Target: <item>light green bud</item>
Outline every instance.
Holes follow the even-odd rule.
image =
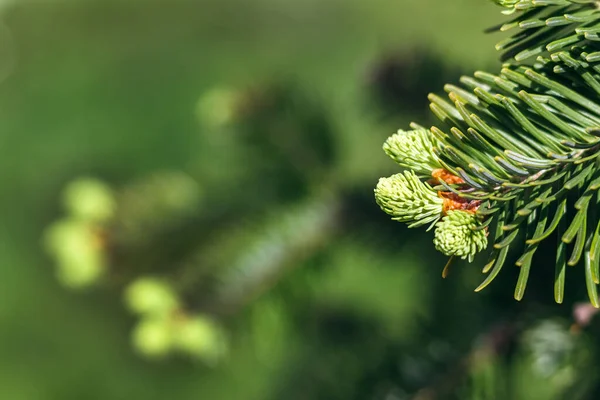
[[[129,285],[125,291],[125,300],[128,307],[132,312],[144,315],[159,316],[164,316],[169,314],[179,307],[179,302],[176,294],[168,283],[158,278],[144,277],[136,280]]]
[[[58,278],[67,288],[80,289],[96,284],[105,271],[105,256],[94,227],[84,221],[76,219],[66,219],[52,224],[46,231],[44,237],[44,246],[56,261]]]
[[[201,359],[208,364],[212,364],[218,361],[222,357],[226,350],[225,336],[223,330],[217,323],[210,319],[200,315],[188,317],[178,322],[175,329],[174,344],[180,351]]]
[[[227,88],[218,87],[211,90],[202,95],[197,104],[197,114],[201,121],[213,127],[221,127],[230,123],[235,120],[237,103],[239,102],[239,94],[237,91]]]
[[[436,225],[434,240],[434,244],[437,250],[448,256],[456,256],[462,259],[468,259],[469,263],[473,261],[475,254],[486,248],[488,243],[486,231],[482,230],[473,230],[479,223],[475,215],[469,212],[463,211],[449,211],[447,215],[439,222]]]
[[[65,206],[74,217],[95,222],[105,222],[114,216],[116,206],[113,192],[108,186],[99,180],[88,178],[83,178],[72,182],[66,187],[63,193],[63,199]]]
[[[414,171],[421,176],[431,176],[432,170],[442,168],[432,149],[436,144],[436,140],[432,135],[430,131],[426,129],[416,129],[418,130],[406,131],[399,130],[396,134],[389,137],[384,144],[383,148],[386,154],[401,166]]]
[[[162,318],[146,318],[139,321],[132,333],[132,340],[134,348],[140,353],[145,356],[154,358],[159,357],[163,357],[169,353],[173,346],[173,331],[170,320]]]
[[[380,179],[375,190],[375,195],[376,201],[383,211],[392,216],[392,220],[408,223],[410,228],[428,224],[433,224],[441,217],[442,213],[443,201],[429,185],[423,182],[411,171],[406,171],[403,173],[396,174],[389,177]]]

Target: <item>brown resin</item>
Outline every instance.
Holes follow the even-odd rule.
[[[444,169],[440,168],[441,169],[437,169],[433,170],[431,175],[434,179],[438,181],[442,181],[448,184],[461,184],[465,183],[463,179],[455,175]]]

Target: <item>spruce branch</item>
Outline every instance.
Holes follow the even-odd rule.
[[[459,85],[446,84],[447,99],[429,94],[430,108],[442,124],[430,128],[428,136],[417,123],[411,125],[419,137],[432,139],[411,142],[395,135],[386,142],[384,149],[399,165],[422,177],[431,176],[432,188],[442,198],[459,204],[450,208],[472,212],[470,218],[457,218],[444,207],[445,219],[440,222],[434,240],[437,249],[448,255],[458,255],[471,261],[475,253],[486,247],[488,230],[492,230],[490,260],[482,270],[488,276],[475,291],[483,289],[499,274],[510,249],[522,249],[516,263],[520,271],[514,297],[519,301],[523,297],[535,253],[542,241],[555,234],[559,238],[556,257],[554,294],[556,302],[563,302],[566,266],[583,264],[590,302],[600,308],[596,285],[600,284],[600,224],[596,211],[600,203],[600,100],[600,11],[596,0],[493,0],[507,9],[503,13],[513,15],[513,19],[490,30],[518,30],[515,34],[497,44],[505,63],[497,74],[478,71],[472,77],[462,77]],[[455,237],[478,237],[471,246],[450,244]],[[419,207],[406,203],[401,215],[419,215]],[[397,217],[400,211],[387,207],[381,207],[398,221],[407,222],[411,219]],[[429,148],[419,150],[416,145],[409,146],[399,139]],[[382,204],[380,196],[376,196],[378,204]]]
[[[257,231],[252,240],[234,260],[219,278],[215,296],[215,313],[228,314],[237,311],[275,284],[283,274],[298,266],[299,262],[309,257],[328,243],[339,227],[340,200],[336,194],[326,190],[314,194],[285,212],[278,211],[275,218],[269,217]]]

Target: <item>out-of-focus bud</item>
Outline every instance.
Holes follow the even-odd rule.
[[[99,222],[105,222],[114,216],[116,204],[114,195],[110,187],[98,180],[90,178],[84,178],[71,182],[65,189],[63,193],[63,200],[65,205],[68,210],[74,217],[90,221]]]
[[[215,88],[202,95],[197,104],[197,114],[199,119],[204,123],[212,127],[220,127],[229,124],[235,119],[237,111],[236,109],[239,101],[239,95],[237,91],[226,88]]]
[[[50,226],[45,233],[44,242],[48,252],[52,255],[57,264],[58,279],[66,286],[73,288],[83,288],[96,283],[105,271],[105,264],[102,240],[97,230],[84,221],[73,219],[58,222]]]
[[[206,317],[199,315],[194,315],[177,321],[175,332],[174,343],[178,350],[182,352],[198,358],[209,364],[213,364],[219,361],[227,350],[225,335],[221,327],[214,321]]]
[[[132,339],[134,348],[140,353],[145,356],[153,358],[166,356],[171,351],[173,343],[173,334],[172,327],[169,320],[164,318],[144,318],[138,322],[132,333]]]
[[[179,301],[176,294],[168,283],[158,278],[144,277],[136,280],[127,287],[125,291],[125,300],[128,307],[132,312],[144,315],[157,317],[159,316],[163,317],[169,315],[179,307]]]

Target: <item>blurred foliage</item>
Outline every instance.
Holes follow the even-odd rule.
[[[445,259],[434,251],[426,233],[410,231],[382,216],[373,198],[372,182],[395,168],[381,150],[381,142],[400,126],[423,116],[426,98],[415,99],[415,107],[400,103],[406,95],[439,91],[438,79],[484,67],[495,61],[491,38],[478,33],[498,20],[493,5],[480,0],[273,1],[129,1],[109,0],[28,2],[24,0],[5,7],[3,20],[11,37],[0,42],[17,62],[0,90],[3,221],[0,230],[2,273],[0,399],[196,399],[303,399],[514,398],[596,398],[600,390],[592,360],[597,356],[597,320],[569,328],[573,303],[556,306],[548,300],[544,275],[532,284],[523,303],[516,304],[501,286],[515,277],[507,273],[483,294],[471,293],[481,273],[457,262],[447,280],[439,279]],[[572,285],[569,300],[585,299],[585,288]],[[422,53],[428,68],[410,58]]]

